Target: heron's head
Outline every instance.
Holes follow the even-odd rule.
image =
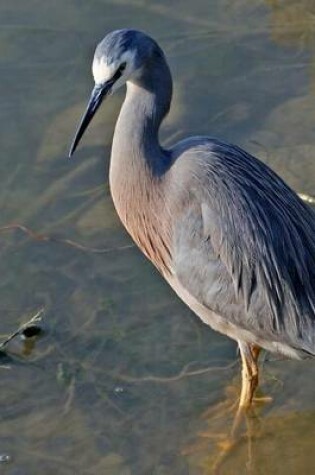
[[[71,146],[69,156],[73,154],[81,138],[103,100],[110,94],[114,92],[128,81],[131,81],[137,77],[145,63],[151,59],[158,51],[159,55],[162,51],[154,40],[142,32],[128,29],[112,31],[99,43],[96,49],[93,61],[92,68],[95,84],[85,113],[82,118]]]

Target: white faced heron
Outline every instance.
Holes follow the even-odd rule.
[[[239,407],[250,407],[258,381],[258,357],[261,348],[299,359],[315,356],[315,213],[266,165],[236,146],[211,137],[194,137],[183,140],[166,150],[159,143],[158,133],[161,123],[169,110],[172,96],[172,78],[163,51],[153,39],[139,31],[125,29],[109,33],[96,48],[93,64],[95,86],[70,150],[72,154],[89,123],[105,97],[127,83],[127,93],[116,124],[112,148],[110,170],[110,184],[112,196],[118,215],[135,242],[156,267],[183,301],[208,325],[238,341],[242,362],[242,388]]]

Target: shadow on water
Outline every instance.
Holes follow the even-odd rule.
[[[12,475],[22,474],[195,475],[217,473],[289,474],[312,473],[315,459],[313,451],[315,412],[313,383],[315,370],[313,362],[266,361],[263,368],[262,392],[273,397],[273,402],[257,408],[230,445],[229,434],[233,421],[232,406],[239,391],[239,365],[234,343],[205,327],[184,307],[123,232],[110,200],[107,176],[111,137],[123,94],[112,97],[97,116],[74,160],[66,160],[69,144],[91,88],[90,64],[95,44],[108,30],[130,26],[148,31],[160,41],[169,58],[175,81],[174,105],[161,134],[167,144],[190,134],[212,134],[244,146],[276,169],[297,191],[314,195],[315,163],[313,63],[313,8],[311,2],[203,0],[183,1],[180,9],[163,1],[88,1],[46,2],[5,0],[0,4],[1,134],[1,226],[12,225],[0,233],[0,289],[1,333],[4,340],[43,306],[45,331],[43,338],[29,342],[13,341],[9,356],[0,360],[0,472]],[[23,232],[22,225],[33,232]]]

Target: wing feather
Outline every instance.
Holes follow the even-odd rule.
[[[225,266],[215,278],[230,280],[235,293],[227,303],[221,293],[212,295],[209,300],[206,290],[202,298],[209,308],[214,308],[229,319],[237,318],[232,314],[235,309],[235,298],[239,309],[243,308],[243,316],[238,323],[244,327],[271,335],[300,347],[306,351],[315,353],[315,213],[268,166],[239,148],[210,138],[186,153],[196,156],[194,163],[195,168],[192,200],[200,206],[200,218],[203,223],[203,232],[206,236],[200,234],[199,251],[203,253],[201,266],[207,266],[207,259],[213,260],[213,255]],[[195,282],[189,281],[189,290],[197,292],[197,285],[204,287],[197,270],[193,270],[196,275]],[[189,280],[180,272],[183,283]],[[205,245],[205,237],[208,243],[208,251]],[[198,245],[195,237],[193,246]],[[185,222],[186,232],[189,225]]]

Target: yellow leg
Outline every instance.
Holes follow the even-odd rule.
[[[242,386],[240,398],[239,403],[239,408],[243,409],[247,409],[251,406],[253,399],[255,391],[258,385],[259,375],[258,365],[257,363],[260,352],[260,348],[258,346],[247,344],[248,343],[239,342],[239,345],[242,362]]]
[[[258,367],[258,360],[261,349],[257,346],[248,344],[243,342],[239,342],[240,351],[242,363],[242,387],[240,397],[234,406],[239,406],[234,417],[233,423],[228,434],[223,429],[221,433],[222,423],[217,424],[216,411],[208,411],[205,418],[212,430],[214,426],[216,431],[205,431],[199,434],[201,437],[197,444],[192,448],[190,447],[191,452],[187,451],[186,454],[190,455],[195,451],[205,451],[209,450],[208,445],[210,439],[216,443],[216,451],[212,458],[206,460],[208,470],[203,473],[217,474],[221,473],[221,468],[227,459],[239,445],[245,440],[247,444],[248,454],[248,459],[247,464],[249,468],[253,465],[252,444],[252,439],[255,434],[255,427],[257,420],[252,411],[248,411],[254,401],[256,403],[255,392],[258,385],[258,378],[259,374]],[[225,426],[227,419],[227,406],[222,404],[220,415],[226,417],[222,424]],[[246,430],[244,434],[244,423],[246,423]],[[261,399],[266,400],[266,398]]]

